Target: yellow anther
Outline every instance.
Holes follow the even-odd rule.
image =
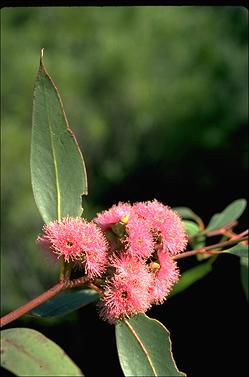
[[[160,269],[160,264],[156,262],[151,262],[149,266],[149,267],[151,271],[155,271],[159,269]]]
[[[129,217],[127,213],[126,215],[121,218],[120,221],[121,222],[124,224],[127,224],[128,223],[128,219]]]

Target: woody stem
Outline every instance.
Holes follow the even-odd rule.
[[[82,277],[77,279],[71,280],[65,279],[60,281],[48,290],[36,297],[30,301],[11,312],[0,318],[0,328],[15,320],[22,316],[49,299],[53,297],[62,291],[66,289],[75,287],[83,285],[87,285],[96,290],[98,289],[92,284],[88,283],[90,279],[86,277]]]
[[[248,236],[244,236],[240,238],[241,239],[235,238],[231,239],[227,241],[222,242],[212,245],[189,251],[176,255],[175,255],[173,259],[176,260],[191,256],[198,254],[204,253],[215,254],[219,254],[223,252],[219,250],[213,250],[219,248],[226,246],[229,246],[240,242],[248,239]]]
[[[11,322],[15,320],[24,314],[30,311],[34,308],[36,307],[50,298],[54,296],[64,289],[64,283],[63,281],[56,284],[51,288],[40,295],[36,297],[27,303],[23,305],[15,310],[7,314],[0,319],[0,327],[4,326]]]

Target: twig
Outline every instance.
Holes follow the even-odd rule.
[[[206,234],[205,230],[203,233],[210,237],[222,234],[227,231],[234,227],[238,224],[238,221],[234,220],[236,221],[232,221],[228,223],[222,227],[211,231],[208,231]]]
[[[17,309],[11,312],[4,316],[0,319],[0,327],[4,326],[20,317],[21,316],[36,307],[50,298],[54,296],[64,289],[65,289],[65,282],[61,281],[45,292],[33,299],[27,303],[21,306]]]
[[[248,237],[246,236],[237,235],[241,237],[239,238],[234,238],[227,241],[222,242],[212,245],[189,251],[182,253],[173,257],[174,260],[176,260],[202,253],[217,254],[222,253],[219,251],[212,251],[214,252],[208,251],[226,246],[229,246],[234,244],[248,239]],[[244,233],[243,231],[242,235]]]
[[[89,278],[85,277],[82,277],[77,279],[71,280],[66,279],[60,281],[51,288],[35,298],[11,312],[7,314],[0,319],[0,327],[4,326],[30,311],[44,302],[53,297],[62,291],[66,289],[75,287],[85,285],[89,286],[97,291],[98,291],[97,287],[93,284],[89,285]]]

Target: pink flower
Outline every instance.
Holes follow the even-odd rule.
[[[60,256],[63,256],[66,261],[70,259],[74,260],[81,255],[81,249],[82,235],[84,227],[84,220],[78,217],[74,218],[67,217],[59,221],[53,221],[43,227],[43,236],[38,237],[39,241],[45,243],[46,241],[50,243],[50,247],[52,251]]]
[[[126,226],[126,230],[128,234],[126,238],[128,254],[129,253],[132,255],[144,258],[148,258],[152,254],[154,247],[154,242],[152,234],[146,222],[142,219],[137,216],[132,214]]]
[[[131,208],[132,208],[130,204],[126,203],[119,202],[118,205],[113,205],[109,210],[98,213],[94,220],[101,228],[103,230],[105,230],[109,228],[114,224],[118,223],[119,222],[127,223],[129,216],[131,212]]]
[[[187,237],[184,230],[180,217],[172,210],[168,207],[164,205],[156,200],[152,201],[137,203],[133,206],[133,209],[138,216],[145,220],[157,236],[159,243],[161,243],[163,250],[172,254],[176,254],[182,252],[185,248],[187,244]]]
[[[96,224],[92,222],[85,222],[84,227],[84,231],[82,235],[82,250],[84,257],[83,263],[85,267],[85,271],[90,278],[92,278],[96,276],[100,276],[105,270],[108,258],[107,242],[103,234]]]
[[[110,260],[110,266],[115,269],[115,275],[118,275],[124,279],[128,278],[130,279],[131,277],[139,281],[143,282],[144,286],[148,286],[152,283],[152,278],[150,273],[145,262],[144,261],[122,251],[119,255],[113,256]]]
[[[118,320],[136,314],[140,312],[145,312],[150,306],[150,297],[148,287],[141,281],[137,280],[135,276],[129,275],[125,280],[122,275],[116,274],[105,286],[105,291],[104,296],[101,300],[99,305],[100,309],[100,317],[107,321],[111,324],[113,324]]]
[[[37,242],[40,244],[49,244],[51,251],[61,257],[67,262],[70,260],[75,261],[81,261],[84,265],[86,274],[91,278],[95,276],[99,276],[105,269],[107,261],[107,241],[99,228],[92,222],[89,223],[80,217],[73,218],[67,217],[59,221],[53,221],[43,227],[43,235],[38,237]]]
[[[172,287],[177,281],[179,278],[179,271],[176,263],[169,254],[161,251],[157,251],[158,261],[158,268],[153,271],[152,273],[154,276],[153,282],[150,288],[151,297],[154,304],[161,304],[166,298]]]
[[[139,312],[144,312],[150,307],[151,297],[149,290],[153,280],[153,276],[149,271],[146,265],[142,260],[125,253],[122,253],[118,256],[112,257],[110,266],[114,269],[114,274],[110,280],[105,284],[104,289],[105,289],[104,296],[100,303],[100,316],[110,323],[114,323],[119,319],[133,315]]]

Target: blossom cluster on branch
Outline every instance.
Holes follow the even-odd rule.
[[[68,217],[64,218],[60,221],[53,221],[43,227],[43,234],[39,236],[37,240],[39,244],[48,246],[51,253],[63,258],[66,263],[72,262],[82,267],[85,275],[103,291],[99,304],[100,317],[112,324],[118,320],[148,310],[152,304],[162,304],[173,285],[179,279],[179,271],[173,256],[183,251],[187,244],[187,238],[180,217],[171,209],[156,200],[144,202],[139,202],[132,205],[128,203],[119,203],[108,210],[100,213],[90,222],[78,217],[74,218]]]

